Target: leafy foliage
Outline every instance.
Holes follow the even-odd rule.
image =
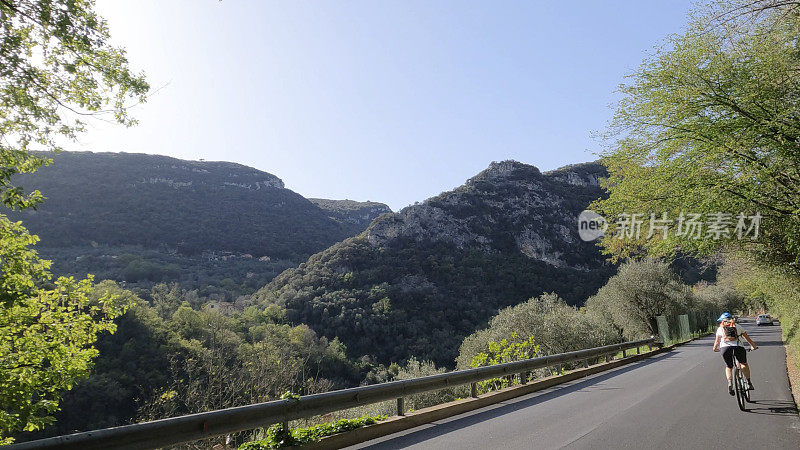
[[[670,37],[640,68],[621,89],[622,96],[609,131],[610,146],[602,158],[610,173],[603,185],[609,191],[609,198],[597,201],[594,207],[612,219],[622,213],[667,214],[676,220],[681,212],[707,214],[719,212],[731,214],[760,212],[763,217],[758,240],[740,239],[733,233],[718,238],[693,239],[691,235],[677,235],[677,222],[671,223],[669,237],[663,241],[658,233],[651,237],[619,239],[613,236],[616,228],[612,225],[603,241],[606,252],[616,258],[640,254],[645,251],[655,255],[672,255],[678,250],[707,254],[732,246],[760,255],[764,261],[777,265],[800,262],[797,228],[800,223],[800,138],[800,105],[796,94],[800,88],[800,57],[796,45],[800,32],[800,11],[796,2],[742,1],[714,2],[697,12],[683,34]]]
[[[113,296],[90,297],[91,278],[78,281],[64,277],[57,279],[51,289],[35,287],[33,277],[25,280],[30,290],[13,301],[0,305],[0,390],[0,402],[3,406],[0,416],[0,440],[18,430],[30,431],[40,429],[54,420],[53,414],[58,410],[63,390],[69,390],[79,380],[88,376],[93,361],[99,352],[93,346],[99,334],[105,331],[113,332],[117,327],[111,320],[123,312],[128,305],[116,302]]]
[[[498,350],[512,348],[501,344],[506,340],[511,339],[510,343],[524,343],[531,339],[535,346],[535,354],[543,356],[605,345],[619,341],[618,335],[608,323],[589,311],[583,311],[567,304],[555,294],[549,293],[526,301],[518,305],[503,309],[491,319],[487,328],[475,332],[464,339],[460,347],[457,363],[458,368],[467,368],[486,360],[491,360]]]
[[[144,101],[149,87],[142,74],[135,74],[129,69],[124,50],[111,46],[106,22],[94,12],[90,1],[15,0],[0,2],[0,95],[0,133],[4,138],[0,143],[0,189],[5,206],[13,206],[24,198],[24,207],[33,206],[42,197],[35,191],[25,196],[22,188],[11,183],[10,177],[17,173],[31,173],[49,161],[45,157],[32,154],[29,150],[57,150],[59,140],[75,138],[84,128],[84,117],[106,116],[124,125],[133,125],[125,102],[130,99]]]
[[[64,394],[59,410],[55,415],[57,421],[43,432],[21,435],[20,439],[26,439],[68,433],[74,431],[110,427],[129,423],[136,417],[138,408],[164,386],[169,386],[172,381],[168,368],[170,364],[170,344],[168,324],[160,317],[155,308],[148,307],[147,302],[109,281],[102,281],[93,288],[93,297],[103,293],[114,296],[121,302],[132,305],[125,314],[115,319],[116,333],[101,335],[95,346],[99,354],[94,360],[94,365],[88,377],[76,383],[72,390]]]
[[[498,342],[492,341],[487,342],[487,352],[481,352],[473,356],[469,366],[473,368],[489,366],[528,359],[538,356],[540,349],[535,343],[533,336],[530,336],[526,339],[522,340],[516,332],[512,332],[509,339],[504,338]],[[505,388],[511,385],[513,376],[502,377],[485,380],[477,383],[480,394]]]
[[[37,190],[27,193],[11,179],[15,174],[29,174],[50,163],[49,159],[30,150],[58,150],[60,141],[74,139],[84,128],[81,117],[108,115],[121,124],[132,125],[125,103],[128,99],[143,100],[149,88],[143,76],[131,73],[123,50],[111,46],[105,22],[93,12],[91,1],[18,0],[0,2],[0,145],[0,198],[5,206],[17,210],[36,207],[44,198]],[[97,351],[93,346],[99,334],[116,329],[112,319],[125,311],[126,304],[115,302],[112,296],[90,297],[91,279],[79,280],[61,277],[53,282],[49,270],[50,264],[29,247],[39,240],[18,223],[0,214],[0,257],[3,261],[0,285],[0,398],[3,408],[0,412],[0,442],[10,442],[8,435],[20,430],[36,430],[53,421],[62,393],[87,375]]]
[[[272,449],[304,444],[317,441],[326,436],[351,430],[374,424],[387,418],[384,414],[376,416],[364,416],[354,419],[342,419],[329,423],[324,423],[309,427],[285,430],[282,424],[277,424],[273,425],[267,430],[266,437],[262,439],[245,443],[238,448],[241,450],[251,450]]]
[[[418,410],[428,407],[452,401],[465,393],[463,388],[455,387],[457,388],[447,388],[436,391],[427,392],[411,395],[405,398],[406,407],[411,411]],[[416,357],[412,357],[402,366],[398,366],[397,372],[392,378],[392,380],[404,380],[424,377],[438,374],[446,372],[446,370],[437,366],[433,363],[429,361],[419,361]]]
[[[712,284],[700,283],[694,287],[694,293],[701,304],[713,305],[714,310],[733,312],[733,313],[740,312],[745,313],[752,309],[759,309],[763,310],[765,306],[763,302],[758,302],[753,299],[749,299],[735,288],[735,284],[721,277],[717,282]]]

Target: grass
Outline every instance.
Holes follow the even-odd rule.
[[[797,336],[797,331],[800,326],[800,311],[794,310],[785,311],[780,317],[780,323],[782,330],[782,337],[785,344],[787,371],[794,400],[800,410],[800,407],[800,375],[800,337]]]

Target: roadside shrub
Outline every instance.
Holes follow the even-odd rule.
[[[282,424],[275,424],[268,428],[265,437],[261,439],[244,443],[239,448],[239,450],[252,450],[273,449],[304,444],[317,441],[327,436],[355,429],[374,424],[387,418],[384,414],[377,416],[364,416],[354,419],[341,419],[334,422],[324,423],[305,428],[285,429]]]
[[[540,348],[536,345],[531,335],[527,339],[521,340],[516,332],[512,332],[510,340],[503,339],[499,342],[490,341],[488,344],[488,351],[479,353],[473,357],[470,365],[474,368],[490,366],[533,358],[538,356]],[[505,388],[512,385],[514,381],[514,375],[494,378],[478,382],[478,387],[479,393],[484,393]]]
[[[465,338],[461,345],[456,363],[458,368],[469,368],[478,354],[490,352],[490,343],[499,343],[506,339],[517,339],[517,342],[524,342],[532,338],[537,348],[536,355],[547,355],[600,346],[618,342],[619,336],[612,327],[591,312],[579,310],[567,304],[553,292],[529,300],[521,304],[501,310],[490,322],[488,328],[476,332]]]

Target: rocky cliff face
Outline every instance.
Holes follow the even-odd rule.
[[[585,255],[594,253],[577,238],[576,217],[588,203],[582,199],[575,203],[576,196],[594,198],[601,196],[598,179],[604,175],[603,167],[592,163],[572,166],[543,174],[535,167],[514,161],[492,162],[486,170],[471,178],[462,186],[416,205],[405,208],[396,214],[384,216],[366,230],[366,239],[374,246],[386,246],[396,239],[407,238],[420,242],[429,241],[442,241],[451,243],[460,249],[473,248],[489,253],[508,251],[508,242],[513,241],[516,250],[528,257],[546,262],[555,266],[588,270],[594,261],[586,261]]]
[[[569,165],[545,174],[553,180],[577,186],[589,188],[600,188],[600,179],[608,174],[600,164],[594,163]]]
[[[596,181],[605,175],[603,167],[596,163],[581,164],[542,174],[536,167],[513,161],[494,163],[460,187],[394,213],[381,215],[361,234],[311,257],[306,263],[284,272],[254,296],[254,303],[276,303],[286,307],[290,319],[307,323],[323,334],[344,340],[354,357],[369,353],[389,363],[414,355],[450,366],[462,338],[483,324],[502,307],[518,303],[538,294],[555,291],[574,304],[579,304],[605,282],[614,269],[605,262],[594,244],[581,241],[577,232],[577,215],[602,193]]]
[[[336,200],[313,198],[309,198],[310,201],[328,213],[329,217],[340,222],[352,224],[360,227],[364,229],[376,218],[380,215],[393,212],[386,204],[371,201],[361,202],[350,200]]]

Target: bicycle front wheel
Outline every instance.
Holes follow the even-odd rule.
[[[750,390],[746,388],[746,384],[744,378],[741,380],[743,381],[743,385],[745,388],[743,392],[746,400],[748,403],[752,403],[753,402],[751,399],[751,392]]]

